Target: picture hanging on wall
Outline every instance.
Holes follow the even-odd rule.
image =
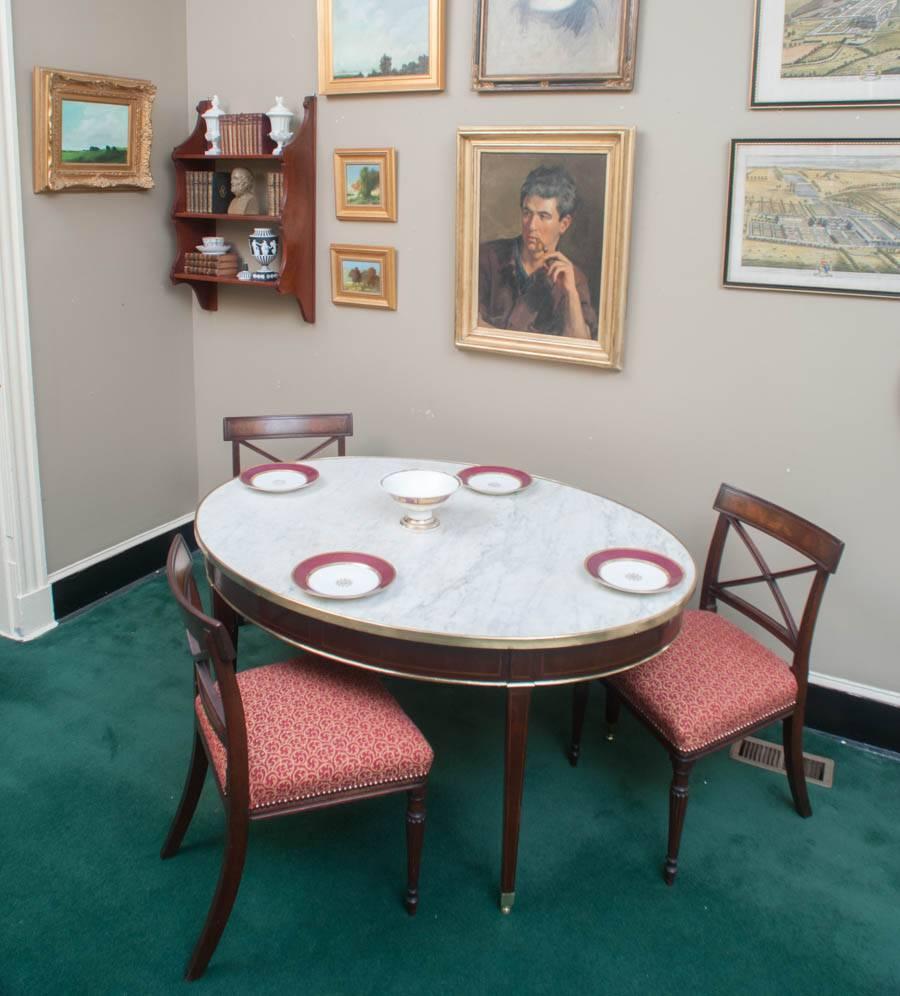
[[[318,56],[320,92],[330,95],[444,90],[445,0],[318,0]]]
[[[888,297],[900,297],[900,139],[794,140],[739,139],[732,142],[724,270],[724,285],[731,287]]]
[[[397,221],[396,150],[392,148],[380,149],[339,149],[334,151],[334,179],[337,218],[341,220],[372,221]]]
[[[460,129],[458,138],[457,263],[456,343],[458,347],[621,370],[633,176],[634,128],[575,127],[483,128]]]
[[[330,248],[332,283],[332,300],[335,304],[348,305],[395,310],[397,294],[396,264],[396,249],[389,247],[332,244]]]
[[[900,4],[895,0],[756,0],[750,103],[752,109],[857,106],[900,106]]]
[[[151,108],[157,89],[150,81],[35,67],[33,75],[33,176],[35,192],[75,190],[126,190],[151,188],[150,153],[152,139]]]
[[[638,13],[638,0],[476,0],[473,89],[484,92],[569,90],[626,91],[633,89]]]

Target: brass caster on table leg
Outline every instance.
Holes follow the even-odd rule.
[[[510,913],[515,901],[515,892],[509,892],[507,893],[501,893],[500,900],[500,908],[502,914],[507,915]]]
[[[612,742],[615,740],[616,728],[616,724],[607,724],[606,733],[606,739],[608,742]]]

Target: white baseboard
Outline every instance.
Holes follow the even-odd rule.
[[[194,518],[194,512],[190,512],[176,519],[153,528],[82,559],[76,562],[49,574],[50,585],[54,583],[113,557],[158,536],[192,522]]]
[[[900,692],[870,686],[847,679],[828,676],[810,671],[809,681],[813,684],[828,688],[851,695],[885,703],[892,706],[900,708]]]

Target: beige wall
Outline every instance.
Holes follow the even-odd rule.
[[[39,453],[49,568],[52,572],[192,511],[197,493],[190,303],[185,288],[171,288],[167,276],[173,253],[169,215],[173,194],[170,151],[183,136],[186,93],[185,0],[161,0],[151,5],[98,0],[67,4],[46,0],[12,0],[25,232]],[[34,194],[32,185],[31,70],[36,65],[151,79],[159,88],[153,111],[152,173],[157,186],[150,192]]]
[[[721,289],[719,283],[730,137],[888,136],[897,134],[897,111],[748,112],[746,102],[751,26],[750,4],[643,1],[636,89],[632,95],[475,95],[469,88],[472,3],[450,0],[447,90],[444,94],[320,99],[318,322],[305,326],[293,303],[225,289],[217,315],[194,311],[197,433],[201,491],[228,477],[228,454],[221,440],[221,415],[350,409],[357,418],[352,451],[509,463],[609,495],[639,508],[676,531],[702,564],[713,521],[710,504],[723,479],[781,502],[840,535],[848,552],[826,598],[813,655],[813,670],[900,693],[895,632],[897,527],[900,318],[897,302]],[[457,351],[452,344],[455,211],[455,131],[462,124],[630,124],[638,128],[636,190],[624,371],[618,374]],[[272,0],[264,16],[233,28],[240,4],[192,0],[187,23],[190,101],[217,91],[234,111],[267,108],[276,92],[289,95],[292,106],[315,86],[315,3]],[[394,225],[335,222],[331,170],[333,147],[394,145],[399,151],[400,222]],[[393,244],[399,251],[399,308],[395,314],[331,306],[327,260],[329,242]]]

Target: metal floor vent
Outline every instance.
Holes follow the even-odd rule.
[[[783,746],[752,737],[746,737],[730,747],[730,758],[754,766],[786,775]],[[831,788],[833,784],[834,760],[825,757],[803,753],[803,761],[806,780],[826,788]]]

